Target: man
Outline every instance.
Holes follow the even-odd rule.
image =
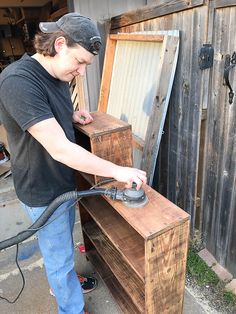
[[[132,182],[136,182],[138,190],[146,180],[146,173],[138,169],[119,166],[95,156],[75,143],[74,131],[72,122],[89,123],[93,120],[88,112],[73,112],[68,83],[75,77],[84,74],[87,65],[91,64],[98,53],[101,43],[101,39],[97,29],[90,19],[75,13],[70,13],[65,15],[56,22],[40,23],[41,32],[36,35],[34,43],[36,52],[32,57],[25,55],[19,60],[8,66],[0,75],[0,117],[7,131],[11,155],[12,171],[16,192],[23,206],[34,222],[53,199],[65,192],[75,190],[75,170],[107,177],[111,177],[121,182],[126,182],[127,187],[131,187]],[[39,246],[42,253],[49,283],[57,300],[59,313],[76,314],[84,314],[84,302],[80,284],[74,269],[74,254],[72,234],[74,222],[75,209],[70,202],[66,202],[57,209],[52,218],[62,213],[55,221],[38,231]]]

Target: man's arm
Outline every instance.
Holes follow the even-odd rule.
[[[63,130],[54,117],[37,123],[28,129],[28,131],[48,152],[52,157],[54,159],[76,170],[92,174],[94,174],[106,177],[111,177],[121,182],[126,182],[127,187],[131,187],[134,181],[137,185],[137,189],[139,189],[143,183],[146,183],[146,174],[144,171],[134,168],[119,166],[113,163],[100,158],[84,149],[80,146],[68,140]]]

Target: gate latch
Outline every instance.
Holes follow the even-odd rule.
[[[232,58],[229,54],[225,55],[224,75],[224,85],[228,85],[227,86],[229,89],[229,104],[233,104],[234,92],[229,81],[229,73],[232,68],[236,65],[236,52],[234,52],[232,56]]]
[[[199,57],[199,66],[201,70],[208,69],[206,68],[211,68],[213,65],[214,49],[211,44],[203,44],[203,46],[200,50]]]

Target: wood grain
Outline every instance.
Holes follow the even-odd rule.
[[[146,290],[146,309],[145,313],[150,314],[156,313],[171,314],[182,313],[183,307],[183,301],[185,286],[185,273],[188,247],[189,225],[189,221],[186,222],[166,232],[152,240],[148,240],[146,244],[146,257],[148,261],[146,264],[146,286],[145,284]]]
[[[140,279],[144,281],[145,271],[145,264],[144,255],[145,257],[144,247],[145,247],[143,238],[110,206],[102,197],[89,197],[91,198],[82,199],[80,202],[87,211],[98,225],[103,232],[111,241],[115,245],[117,249],[128,262],[140,278]]]
[[[144,284],[132,269],[117,251],[115,247],[109,240],[101,231],[95,223],[88,223],[83,226],[84,231],[87,235],[94,245],[100,256],[102,257],[117,279],[122,285],[124,289],[130,297],[139,310],[142,311],[144,308]]]

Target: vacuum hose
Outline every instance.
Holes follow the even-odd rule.
[[[102,195],[106,195],[109,196],[114,199],[116,198],[116,190],[112,189],[104,189],[100,188],[102,189],[94,189],[82,191],[71,191],[63,194],[59,196],[51,202],[44,212],[42,214],[29,228],[17,234],[17,235],[0,242],[0,251],[7,248],[19,243],[23,241],[31,236],[38,231],[39,228],[43,226],[52,215],[58,207],[64,203],[65,202],[71,200],[75,200],[82,197]]]

